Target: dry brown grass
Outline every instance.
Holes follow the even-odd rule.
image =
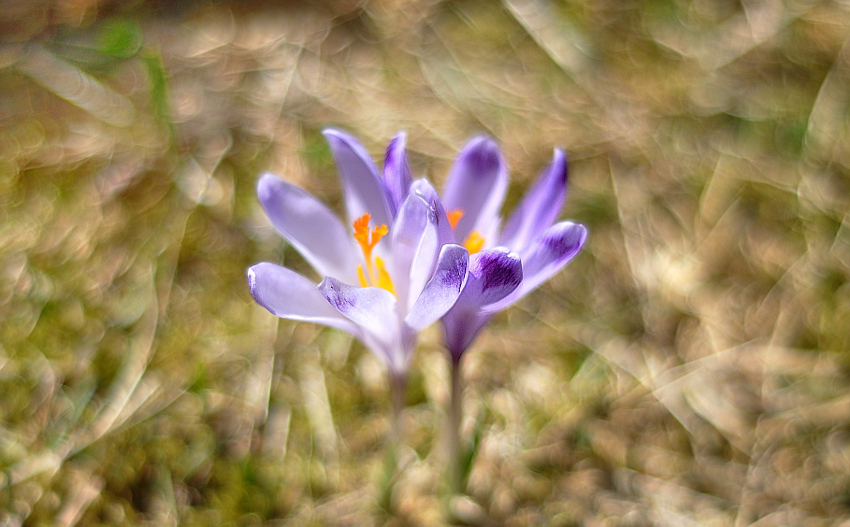
[[[436,332],[426,332],[415,363],[405,420],[407,438],[393,512],[377,511],[374,486],[388,424],[388,388],[379,362],[339,332],[276,320],[249,299],[243,271],[257,260],[280,261],[307,272],[304,262],[275,235],[253,197],[258,173],[270,170],[339,206],[339,186],[319,130],[333,124],[358,135],[377,159],[394,133],[406,129],[415,172],[441,183],[456,152],[471,135],[484,132],[499,139],[512,171],[511,207],[557,145],[567,148],[571,161],[571,193],[563,215],[590,227],[588,247],[561,275],[494,321],[467,357],[466,431],[479,419],[485,435],[470,483],[470,498],[451,503],[456,523],[475,525],[839,525],[850,521],[850,394],[847,375],[850,317],[850,137],[850,8],[840,1],[688,2],[425,1],[406,4],[378,1],[187,6],[175,14],[164,5],[67,2],[17,4],[4,15],[5,40],[0,51],[0,387],[0,463],[3,468],[0,521],[6,525],[441,525],[446,517],[436,496],[442,471],[440,425],[448,372]],[[117,13],[138,21],[141,49],[125,57],[105,56],[99,36]]]

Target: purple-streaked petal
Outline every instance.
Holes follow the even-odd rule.
[[[373,225],[385,224],[391,228],[393,216],[391,210],[386,187],[383,180],[379,177],[377,169],[364,147],[354,137],[337,130],[327,129],[323,131],[333,153],[344,186],[348,218],[350,223],[367,213],[371,214]]]
[[[248,271],[248,280],[251,293],[257,302],[273,314],[282,318],[319,323],[346,331],[356,336],[361,336],[358,328],[333,308],[310,280],[291,270],[275,264],[265,262],[252,266]]]
[[[406,198],[399,211],[392,235],[392,252],[395,278],[394,285],[399,301],[406,311],[411,307],[430,277],[438,256],[440,247],[437,230],[435,213],[426,201],[418,193],[411,193]]]
[[[346,281],[353,281],[357,280],[356,269],[357,255],[351,235],[340,220],[329,208],[305,191],[270,174],[264,174],[258,182],[258,197],[272,223],[280,234],[301,253],[321,276],[333,276]]]
[[[471,256],[467,282],[458,300],[443,318],[443,323],[447,347],[455,359],[459,360],[460,355],[469,347],[492,314],[483,310],[484,306],[497,302],[517,289],[523,280],[522,264],[518,255],[503,248],[496,248],[479,252]]]
[[[468,251],[459,245],[447,245],[442,248],[436,268],[431,279],[424,288],[405,319],[405,323],[414,330],[422,330],[436,321],[446,313],[456,302],[466,282],[469,259]]]
[[[568,171],[566,157],[560,149],[555,149],[552,162],[541,174],[533,186],[525,195],[506,223],[499,241],[500,244],[509,247],[517,251],[521,251],[535,238],[551,225],[557,217],[565,199]]]
[[[409,191],[412,179],[405,148],[406,142],[406,134],[403,132],[397,135],[390,143],[387,149],[384,165],[384,180],[393,210],[394,215],[397,214]]]
[[[399,322],[396,307],[396,300],[392,293],[383,289],[375,287],[359,287],[350,285],[330,277],[326,277],[318,286],[318,289],[330,305],[346,318],[373,337],[383,346],[392,347],[399,339]]]
[[[464,291],[463,299],[465,303],[470,303],[479,306],[485,306],[498,301],[510,294],[519,287],[523,280],[523,268],[519,255],[504,248],[495,248],[477,253],[472,256],[470,263],[468,291]]]
[[[486,235],[492,231],[498,218],[498,213],[504,199],[508,182],[507,170],[497,145],[493,140],[486,137],[476,137],[469,142],[460,153],[449,175],[444,194],[443,203],[447,211],[462,210],[464,214],[455,227],[455,235],[458,240],[463,240],[476,229]]]
[[[500,301],[485,307],[486,312],[494,312],[503,309],[511,305],[546,281],[563,268],[580,251],[584,244],[587,236],[587,230],[583,225],[565,221],[552,226],[530,243],[526,250],[521,254],[524,278],[520,287],[510,295]]]

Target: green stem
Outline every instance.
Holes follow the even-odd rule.
[[[463,465],[460,433],[462,418],[462,394],[463,390],[459,359],[451,358],[451,392],[448,411],[448,435],[449,490],[453,495],[463,494],[465,490],[463,482],[464,477],[462,463]]]
[[[398,455],[402,442],[402,431],[401,416],[404,405],[404,397],[406,386],[406,376],[401,373],[390,372],[391,395],[393,410],[391,426],[386,446],[383,471],[380,483],[379,498],[379,505],[386,511],[391,511],[393,507],[392,501],[393,489],[398,473]]]
[[[393,416],[391,434],[391,441],[397,446],[401,444],[402,435],[401,414],[404,407],[404,402],[407,379],[404,373],[394,373],[390,372],[391,386],[391,393],[393,408]]]

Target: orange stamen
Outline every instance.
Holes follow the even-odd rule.
[[[452,229],[454,229],[464,214],[463,210],[459,209],[447,211],[447,217],[450,225]]]
[[[361,249],[366,263],[366,271],[361,264],[357,268],[360,285],[366,287],[374,284],[395,294],[392,281],[381,258],[375,257],[373,263],[372,251],[381,239],[389,233],[388,227],[384,224],[373,228],[370,233],[369,226],[371,215],[367,213],[353,221],[354,237]]]

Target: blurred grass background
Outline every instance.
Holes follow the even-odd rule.
[[[362,346],[336,331],[276,319],[251,301],[244,272],[255,261],[278,261],[309,274],[304,262],[276,236],[255,199],[255,181],[268,169],[340,208],[336,169],[319,131],[335,125],[359,136],[377,161],[393,134],[406,129],[414,173],[442,183],[455,153],[474,134],[487,133],[499,139],[513,174],[507,207],[513,206],[558,145],[571,154],[570,195],[562,216],[589,226],[589,245],[562,274],[494,321],[467,357],[467,431],[478,419],[485,436],[471,479],[471,499],[454,503],[458,523],[473,525],[784,526],[850,525],[850,223],[850,49],[850,4],[837,0],[602,0],[206,2],[87,0],[5,0],[0,15],[0,505],[1,525],[439,525],[440,429],[448,376],[436,329],[424,334],[408,395],[407,444],[392,513],[375,508],[375,487],[390,411],[384,367]]]

